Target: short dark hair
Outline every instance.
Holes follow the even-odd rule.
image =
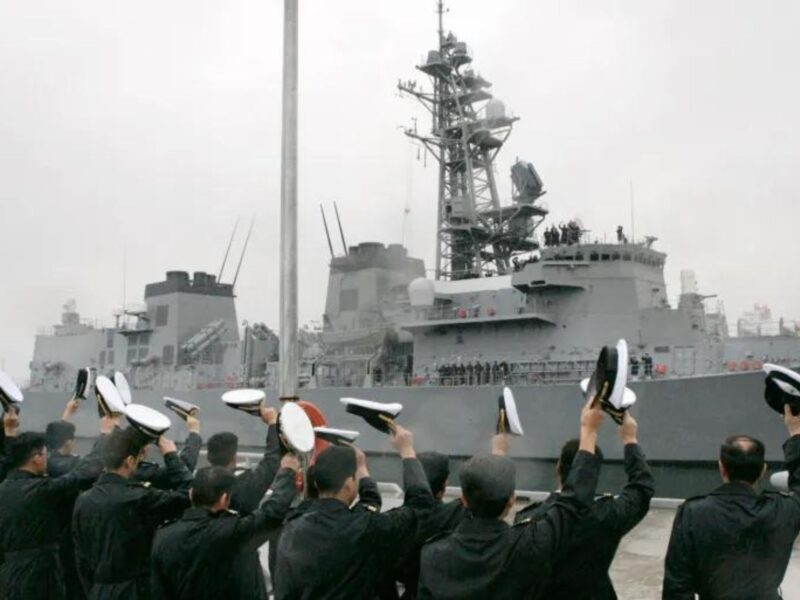
[[[571,467],[580,445],[579,439],[569,439],[563,446],[561,452],[557,468],[559,477],[561,481],[562,485],[566,482],[571,470]],[[603,454],[599,446],[595,446],[595,455],[601,463],[603,459]]]
[[[236,476],[228,470],[219,466],[212,466],[199,469],[195,476],[191,487],[192,495],[192,505],[199,507],[211,507],[220,499],[223,494],[231,492],[236,480]]]
[[[449,461],[447,456],[437,452],[424,452],[416,455],[422,465],[429,483],[431,490],[434,495],[444,491],[450,474]]]
[[[762,475],[765,463],[765,448],[762,442],[752,437],[745,435],[737,435],[727,438],[720,448],[720,459],[731,482],[743,482],[754,484]]]
[[[515,464],[509,457],[492,455],[474,456],[460,467],[459,476],[462,493],[467,502],[469,511],[477,518],[496,518],[501,516],[509,500],[513,496],[515,488]]]
[[[45,432],[46,442],[48,450],[52,451],[60,449],[67,442],[74,439],[76,429],[74,424],[70,422],[60,421],[56,421],[48,424]]]
[[[341,490],[348,478],[355,477],[356,469],[356,455],[353,448],[342,446],[330,446],[318,456],[315,464],[314,475],[316,486],[320,494],[329,493],[335,493]]]
[[[46,447],[46,439],[44,434],[40,432],[25,432],[12,440],[10,444],[9,455],[10,468],[19,468],[25,465],[34,455],[43,451]]]
[[[211,465],[216,466],[226,467],[235,459],[238,448],[238,438],[234,433],[228,432],[223,432],[212,435],[208,440],[207,445],[207,459]]]
[[[110,469],[116,469],[121,467],[126,458],[131,456],[137,457],[140,453],[149,443],[150,439],[132,427],[128,427],[124,429],[115,429],[108,437],[104,445],[102,454],[105,468]]]

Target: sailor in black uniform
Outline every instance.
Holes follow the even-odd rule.
[[[763,444],[752,437],[741,435],[728,438],[720,449],[719,469],[723,484],[707,495],[689,499],[680,507],[676,515],[665,561],[663,596],[665,600],[701,599],[728,598],[763,600],[776,600],[780,598],[779,588],[784,577],[794,544],[800,529],[800,416],[792,416],[790,407],[786,404],[784,418],[790,437],[783,445],[791,493],[758,492],[753,488],[766,470]]]
[[[180,520],[164,527],[157,532],[152,549],[152,588],[154,600],[248,599],[267,600],[267,592],[261,565],[259,561],[258,548],[266,541],[268,533],[281,525],[289,510],[296,493],[295,476],[300,467],[299,460],[288,453],[282,458],[279,472],[271,485],[272,493],[253,513],[243,516],[229,509],[231,496],[236,478],[230,471],[221,467],[209,467],[199,470],[191,487],[192,508],[187,509]]]
[[[654,478],[637,440],[637,423],[627,410],[618,432],[624,444],[624,466],[629,480],[619,496],[606,495],[595,500],[588,515],[582,520],[572,541],[567,544],[554,563],[553,570],[541,598],[568,598],[572,600],[615,600],[617,596],[608,572],[622,537],[635,527],[646,516],[654,491]],[[568,478],[580,441],[576,439],[567,442],[562,449],[557,466],[559,490]],[[543,502],[532,505],[518,512],[514,522],[530,519],[537,520],[542,518],[558,499],[560,492],[554,492]],[[598,447],[595,452],[602,463],[602,454]]]
[[[144,454],[144,449],[151,440],[132,427],[115,430],[104,443],[104,460],[106,471],[91,489],[80,495],[76,503],[72,524],[78,572],[85,592],[89,598],[146,599],[150,597],[150,581],[149,572],[151,544],[157,527],[166,520],[177,518],[190,503],[187,491],[166,491],[153,488],[145,482],[136,482],[132,477]],[[176,444],[162,435],[158,440],[158,446],[174,481],[184,480],[187,468],[178,456]]]
[[[63,576],[59,558],[59,543],[69,523],[69,515],[63,508],[71,505],[82,489],[88,488],[101,472],[100,443],[66,475],[55,478],[46,476],[48,455],[44,433],[26,432],[16,437],[8,450],[8,458],[11,469],[6,480],[0,486],[0,555],[4,558],[0,569],[0,596],[5,600],[39,598],[57,599],[66,598]],[[111,419],[103,419],[101,431],[109,431],[114,426]]]
[[[396,425],[391,442],[403,460],[405,499],[403,507],[383,513],[370,510],[349,510],[357,494],[359,476],[355,453],[352,448],[333,446],[322,452],[317,458],[314,475],[320,497],[306,513],[286,523],[278,548],[275,594],[276,600],[293,599],[372,598],[385,579],[396,549],[404,546],[414,539],[420,519],[432,508],[434,500],[421,465],[414,454],[412,433]]]
[[[599,462],[595,454],[597,431],[604,417],[602,410],[587,403],[581,414],[581,434],[580,447],[562,492],[543,518],[536,521],[526,520],[510,528],[503,520],[514,505],[515,470],[513,461],[505,456],[476,456],[465,463],[460,471],[463,501],[474,518],[462,521],[453,533],[428,542],[423,548],[419,584],[419,598],[474,600],[490,598],[520,598],[536,594],[548,578],[553,559],[576,530],[581,518],[589,512],[597,482]]]
[[[243,514],[249,514],[257,508],[277,473],[281,454],[280,444],[276,428],[277,412],[273,407],[261,406],[261,419],[268,427],[263,457],[255,468],[238,473],[231,496],[231,509]],[[236,474],[237,464],[238,438],[234,433],[224,432],[210,436],[207,445],[207,461],[213,466],[221,466]]]

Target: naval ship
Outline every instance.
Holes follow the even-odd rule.
[[[629,239],[620,227],[614,243],[592,238],[576,218],[563,225],[550,222],[543,181],[532,164],[518,160],[510,166],[511,196],[504,199],[498,190],[498,157],[517,120],[492,93],[492,84],[476,70],[468,44],[443,30],[440,6],[438,43],[416,70],[427,83],[401,79],[398,91],[425,106],[433,119],[429,130],[410,127],[404,133],[436,159],[438,167],[438,203],[435,265],[430,279],[423,260],[409,256],[403,245],[363,242],[331,256],[325,309],[320,328],[301,330],[301,396],[318,404],[333,426],[361,430],[360,442],[381,478],[394,479],[400,469],[389,457],[387,438],[343,411],[338,399],[348,396],[403,404],[400,422],[414,428],[417,448],[439,450],[458,460],[487,449],[494,427],[498,396],[505,385],[513,389],[526,435],[513,441],[511,453],[518,462],[518,487],[543,490],[552,484],[552,469],[563,441],[575,436],[582,397],[577,382],[591,373],[600,347],[626,338],[631,350],[631,388],[636,392],[641,441],[657,472],[661,496],[683,497],[706,490],[717,479],[715,463],[720,441],[730,433],[745,432],[765,440],[770,462],[782,460],[783,423],[764,406],[762,364],[766,361],[800,367],[800,336],[785,322],[770,335],[749,331],[731,337],[723,310],[709,308],[692,271],[681,272],[681,293],[676,306],[669,302],[664,274],[667,254],[656,246],[656,238]],[[37,336],[24,412],[27,427],[42,426],[58,416],[82,366],[100,373],[124,372],[137,402],[163,408],[162,396],[180,397],[200,406],[205,435],[232,428],[246,450],[263,444],[262,424],[223,407],[219,395],[231,388],[260,387],[277,403],[278,338],[265,323],[238,324],[233,285],[210,273],[174,270],[144,288],[144,303],[118,312],[114,327],[94,325],[81,319],[73,301],[65,305],[61,324]],[[610,486],[622,481],[621,448],[610,425],[599,440],[608,460],[603,481]],[[92,431],[93,409],[78,414],[79,431]]]

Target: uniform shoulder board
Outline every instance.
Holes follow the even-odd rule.
[[[234,516],[238,516],[239,514],[239,512],[235,510],[231,509],[226,509],[225,512],[225,514]]]
[[[426,545],[435,542],[451,535],[453,531],[444,531],[430,537],[423,542],[423,545]]]
[[[234,475],[238,477],[239,476],[245,473],[250,471],[251,470],[246,468],[240,467],[236,467],[233,472]]]
[[[697,500],[703,499],[708,497],[708,494],[702,494],[704,495],[699,495],[690,497],[685,499],[684,504],[687,503]]]
[[[595,497],[595,501],[598,501],[611,500],[615,498],[615,495],[610,493],[606,493],[604,494],[596,495]]]
[[[513,524],[513,527],[515,527],[529,524],[530,523],[534,522],[534,519],[532,517],[528,517],[518,521]]]
[[[129,479],[128,484],[130,486],[148,488],[152,485],[150,481],[130,481]]]
[[[765,490],[764,492],[765,494],[774,495],[779,495],[785,497],[794,497],[795,495],[791,492],[783,490]]]
[[[363,504],[362,506],[367,510],[374,513],[374,512],[378,512],[378,508],[374,505],[370,504]]]
[[[175,518],[169,519],[164,521],[157,526],[158,529],[162,529],[167,527],[179,521],[181,519],[177,517]]]

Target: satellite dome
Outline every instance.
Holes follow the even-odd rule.
[[[435,296],[434,282],[432,280],[422,277],[411,281],[408,287],[408,291],[411,307],[425,307],[433,305]]]

